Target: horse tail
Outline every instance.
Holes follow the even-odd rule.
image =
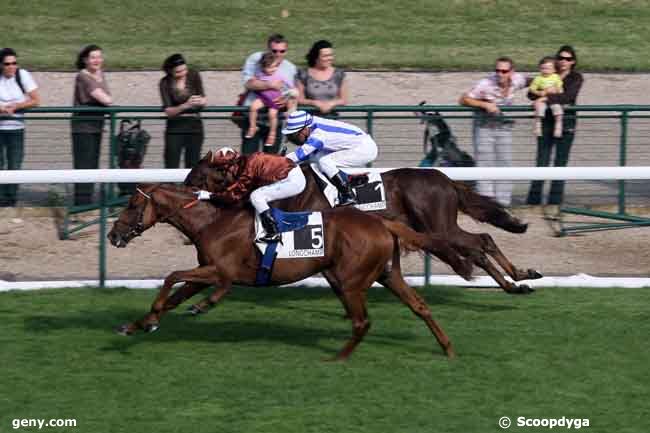
[[[453,181],[453,184],[459,198],[459,206],[460,210],[474,219],[480,222],[488,223],[509,232],[516,233],[523,233],[527,231],[528,224],[522,222],[517,218],[508,213],[507,209],[493,199],[477,193],[468,186],[460,182]]]
[[[415,231],[406,225],[400,222],[391,220],[384,218],[380,218],[387,230],[397,239],[401,241],[397,247],[407,251],[424,251],[437,257],[452,268],[460,276],[467,280],[472,279],[473,266],[471,262],[460,255],[451,245],[449,241],[436,235],[430,236]]]

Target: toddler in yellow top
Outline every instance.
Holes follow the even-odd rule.
[[[534,131],[537,136],[542,136],[542,123],[547,107],[547,100],[546,96],[550,94],[558,94],[563,92],[563,83],[561,77],[556,73],[555,58],[550,56],[542,58],[539,63],[539,67],[540,75],[536,76],[531,83],[529,88],[530,92],[540,97],[533,102],[535,110],[535,122]],[[554,117],[554,130],[553,137],[562,137],[563,107],[559,104],[551,104],[550,107]]]

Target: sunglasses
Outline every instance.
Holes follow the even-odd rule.
[[[512,70],[510,69],[495,69],[496,74],[497,73],[504,74],[506,74],[508,73]]]
[[[271,51],[275,54],[279,53],[282,54],[286,52],[288,50],[284,49],[281,50],[277,49],[272,49]]]
[[[568,61],[572,61],[575,59],[572,57],[558,56],[557,59],[560,60]]]
[[[4,66],[8,66],[17,65],[17,62],[13,61],[15,62],[4,62],[3,64]]]

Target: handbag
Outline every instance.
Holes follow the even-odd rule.
[[[247,114],[245,111],[237,110],[231,114],[230,120],[241,129],[247,127],[246,122],[247,124]],[[235,105],[243,107],[247,96],[247,91],[238,95],[237,101]]]

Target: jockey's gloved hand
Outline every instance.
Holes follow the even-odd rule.
[[[208,191],[204,190],[200,190],[193,193],[197,195],[197,199],[200,200],[210,200],[212,193],[211,193]]]

